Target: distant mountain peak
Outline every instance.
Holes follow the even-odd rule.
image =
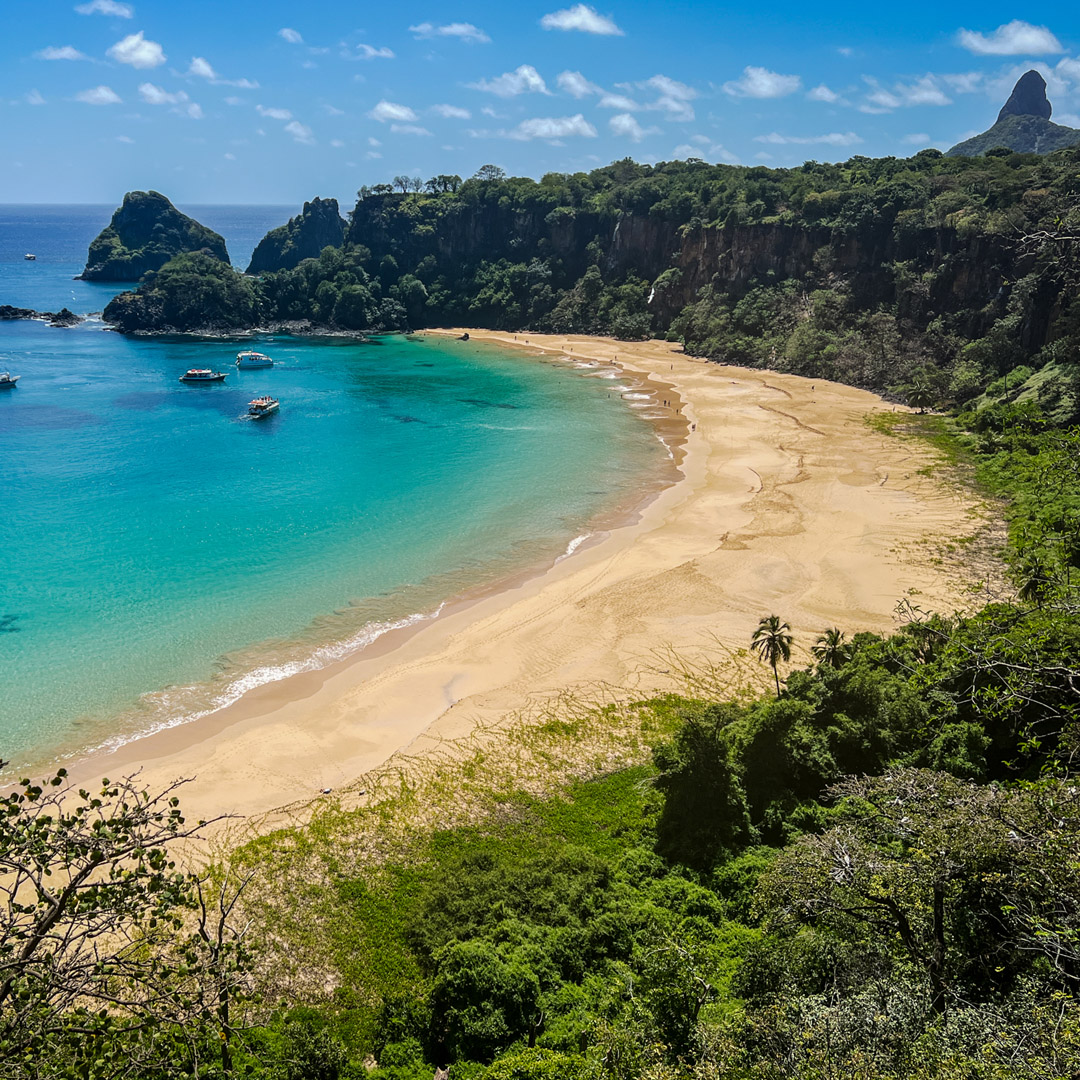
[[[1049,120],[1052,114],[1052,107],[1046,95],[1046,83],[1042,75],[1037,70],[1029,70],[1017,81],[1009,98],[1000,111],[997,120],[999,122],[1012,115],[1023,116],[1035,116]]]

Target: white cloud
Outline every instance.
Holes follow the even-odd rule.
[[[81,91],[75,95],[75,99],[81,102],[92,105],[108,105],[121,103],[122,99],[108,86],[101,85],[93,88]]]
[[[412,122],[417,120],[417,115],[412,109],[406,106],[381,99],[378,104],[367,114],[370,118],[383,123],[390,122]]]
[[[183,91],[171,93],[147,81],[138,87],[138,91],[143,101],[152,105],[176,104],[188,101],[188,95]]]
[[[51,46],[45,48],[34,54],[36,58],[40,59],[54,61],[61,60],[84,60],[89,59],[86,55],[69,45],[57,47]]]
[[[345,141],[338,139],[333,139],[330,141],[330,145],[335,148],[343,148],[345,145]]]
[[[446,104],[440,104],[431,107],[430,111],[446,119],[458,119],[467,120],[471,118],[471,114],[468,109]]]
[[[101,14],[114,17],[129,18],[133,17],[134,10],[130,5],[112,0],[92,0],[88,3],[77,5],[74,10],[78,13],[84,15]]]
[[[390,126],[390,132],[397,134],[420,136],[431,136],[432,132],[421,126],[413,124],[404,124],[392,123]]]
[[[366,159],[371,160],[377,160],[382,158],[382,154],[378,152],[374,151],[367,151],[364,155]]]
[[[303,44],[303,39],[300,33],[294,29],[288,28],[283,28],[278,31],[278,36],[290,44]]]
[[[1019,19],[1000,26],[989,35],[961,28],[957,35],[957,41],[963,48],[980,55],[1026,55],[1057,54],[1065,51],[1055,35],[1046,26],[1035,26]]]
[[[204,78],[210,80],[216,80],[218,76],[208,61],[201,57],[193,57],[188,72],[189,75]]]
[[[867,76],[863,76],[870,90],[864,103],[859,108],[863,113],[878,114],[902,107],[929,105],[936,106],[943,106],[951,104],[951,100],[938,85],[934,76],[928,74],[909,84],[897,83],[890,89],[881,86],[876,79]]]
[[[945,74],[940,77],[951,89],[958,93],[973,93],[978,91],[981,87],[983,76],[982,72],[970,72],[966,73]]]
[[[741,79],[727,82],[723,86],[723,90],[731,96],[764,99],[777,98],[789,95],[799,90],[801,86],[801,78],[796,75],[785,75],[770,71],[764,67],[746,66]]]
[[[292,119],[292,114],[290,110],[263,106],[262,104],[256,105],[256,111],[261,115],[271,119],[282,121],[287,121]]]
[[[429,21],[408,27],[417,39],[428,39],[436,37],[454,37],[467,42],[477,44],[488,43],[492,40],[483,30],[470,23],[453,23],[436,26]]]
[[[901,143],[909,145],[926,146],[930,143],[930,136],[924,133],[914,133],[903,136],[900,140]]]
[[[705,135],[696,135],[691,138],[691,143],[678,145],[672,152],[672,158],[677,159],[697,158],[703,160],[707,158],[718,158],[731,163],[739,163],[739,158],[719,143],[715,143]]]
[[[609,127],[613,135],[628,137],[635,142],[641,141],[645,136],[659,133],[660,129],[655,127],[643,128],[631,113],[622,113],[611,117],[609,121]]]
[[[602,93],[602,89],[585,78],[580,72],[567,70],[560,73],[556,80],[558,87],[565,92],[578,99],[594,94]]]
[[[534,67],[523,64],[514,71],[503,74],[492,80],[481,80],[475,83],[466,84],[469,88],[491,93],[501,97],[511,97],[528,92],[535,92],[549,94],[546,84]]]
[[[608,93],[604,93],[597,104],[601,108],[609,108],[624,111],[636,111],[642,108],[640,103],[624,95]]]
[[[851,57],[855,51],[850,47],[842,46],[844,47],[837,47],[837,52],[841,55],[845,57]]]
[[[842,96],[832,90],[824,83],[808,91],[806,96],[809,100],[832,104],[839,102]]]
[[[550,30],[579,31],[599,35],[612,36],[610,35],[622,36],[625,34],[610,17],[601,15],[592,7],[579,3],[570,8],[544,15],[539,22],[543,29]]]
[[[533,118],[524,121],[508,133],[508,137],[518,140],[544,139],[553,140],[569,136],[596,137],[597,133],[596,129],[586,121],[581,113],[571,117],[551,118]]]
[[[136,141],[129,136],[125,135],[119,135],[115,137],[115,141],[126,144],[132,144]]]
[[[145,39],[143,30],[125,37],[107,50],[107,54],[118,62],[127,64],[137,69],[147,69],[162,65],[166,60],[161,44]]]
[[[368,144],[373,147],[379,147],[383,144],[380,140],[374,137],[368,137]]]
[[[315,142],[311,129],[295,119],[285,125],[284,130],[288,133],[293,136],[294,140],[300,143],[311,145]]]
[[[24,96],[24,100],[28,105],[37,106],[46,104],[46,100],[37,89],[33,89]]]
[[[204,115],[203,111],[200,105],[196,103],[190,103],[180,108],[173,110],[194,119],[202,119]]]
[[[327,114],[331,116],[344,116],[346,111],[329,104],[325,103],[321,106]]]
[[[371,60],[377,58],[388,59],[392,59],[396,56],[393,51],[387,47],[381,47],[377,48],[365,43],[360,43],[355,46],[356,51],[356,55],[352,55],[345,53],[342,55],[347,59]]]
[[[1069,127],[1080,128],[1080,115],[1065,112],[1055,114],[1054,119],[1056,123]]]
[[[227,96],[224,100],[227,105],[234,106],[239,106],[245,104],[246,100],[237,96]]]
[[[658,74],[645,81],[636,84],[638,88],[656,90],[659,96],[656,101],[645,106],[651,110],[667,111],[671,119],[679,121],[690,121],[694,119],[694,111],[689,102],[698,96],[697,91],[687,85],[663,75]]]
[[[236,156],[230,152],[226,152],[223,156],[226,160],[232,161],[236,161]]]
[[[863,143],[863,139],[853,132],[839,133],[832,133],[810,136],[787,136],[774,132],[767,135],[754,136],[754,141],[764,143],[779,145],[793,144],[798,145],[824,144],[834,146],[849,146]]]

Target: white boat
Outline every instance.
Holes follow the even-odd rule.
[[[24,260],[29,261],[36,261],[36,255],[31,253],[26,253],[24,256]]]
[[[248,412],[250,416],[257,418],[265,417],[279,410],[279,401],[269,396],[264,396],[252,400],[249,404]]]
[[[253,350],[245,350],[237,354],[236,362],[236,366],[241,369],[254,368],[263,368],[272,367],[274,363],[273,359],[267,355]]]
[[[184,375],[180,376],[179,381],[186,383],[221,382],[225,380],[226,374],[222,372],[215,372],[210,369],[189,369]]]
[[[0,372],[0,389],[14,388],[21,376],[17,375],[12,375],[8,372]]]

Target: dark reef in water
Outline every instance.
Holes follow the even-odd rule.
[[[64,327],[70,327],[78,324],[83,321],[83,317],[75,314],[65,307],[58,312],[44,312],[26,308],[20,308],[9,305],[0,305],[0,320],[36,320],[48,322],[51,326]]]
[[[227,266],[230,262],[224,239],[217,233],[177,210],[166,197],[155,191],[126,193],[122,205],[114,214],[110,224],[91,243],[85,268],[81,276],[82,280],[127,282],[138,281],[148,272],[158,270],[173,257],[184,253],[204,251]]]

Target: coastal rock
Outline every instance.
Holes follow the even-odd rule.
[[[0,320],[39,320],[48,322],[51,326],[62,327],[69,327],[77,325],[83,321],[83,317],[75,314],[65,307],[58,312],[42,312],[31,309],[14,307],[10,305],[0,305]]]
[[[1017,81],[1009,98],[1000,111],[997,119],[998,123],[1010,115],[1025,116],[1034,116],[1049,120],[1052,114],[1052,107],[1046,95],[1046,83],[1042,75],[1037,70],[1029,70]]]
[[[176,209],[166,197],[155,191],[143,192],[127,192],[121,206],[114,214],[111,222],[90,245],[86,267],[81,276],[82,280],[127,282],[139,280],[147,272],[158,270],[173,257],[182,253],[203,251],[226,265],[230,262],[223,237]]]
[[[288,223],[272,230],[262,239],[253,254],[246,273],[257,274],[294,268],[303,259],[318,257],[325,247],[340,248],[344,242],[346,223],[340,214],[337,200],[332,198],[324,199],[317,197],[310,202],[305,202],[301,214],[290,219]]]
[[[1024,153],[1047,154],[1060,149],[1080,144],[1080,130],[1051,123],[1052,106],[1046,95],[1046,83],[1039,71],[1029,70],[1018,80],[1008,100],[1002,108],[994,125],[985,132],[954,146],[946,152],[950,156],[980,156],[998,148]]]

